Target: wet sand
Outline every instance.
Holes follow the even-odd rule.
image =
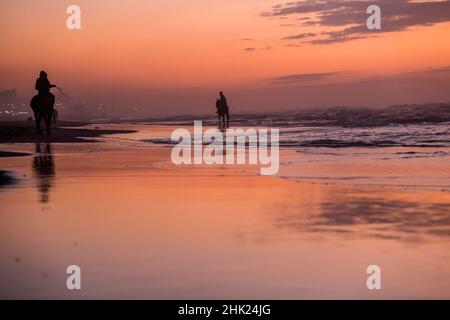
[[[314,177],[321,171],[327,176],[334,170],[328,165],[296,166],[295,161],[301,154],[291,150],[281,150],[282,169],[278,177],[261,177],[258,167],[236,166],[212,166],[176,167],[170,162],[170,147],[135,142],[132,138],[153,138],[167,135],[173,128],[162,126],[147,126],[147,131],[99,138],[104,143],[16,144],[0,144],[0,150],[33,153],[32,157],[0,158],[0,168],[13,172],[18,181],[17,186],[0,190],[0,298],[48,298],[227,299],[311,299],[450,298],[450,193],[439,188],[389,186],[385,178],[377,185],[339,183],[339,179],[329,181],[301,178],[307,173]],[[371,291],[366,288],[366,267],[377,263],[382,269],[382,291]],[[66,267],[72,264],[80,265],[82,272],[82,291],[66,290]],[[345,162],[348,173],[361,167],[361,161],[348,156]],[[297,178],[287,178],[293,171],[297,171]],[[411,168],[419,160],[411,159]],[[380,177],[382,169],[373,173]]]
[[[0,158],[5,157],[12,157],[27,156],[31,155],[30,153],[18,152],[12,152],[4,151],[0,151]]]
[[[4,186],[13,184],[15,181],[15,179],[11,177],[10,173],[6,171],[0,170],[0,188]],[[30,153],[18,152],[17,152],[0,151],[0,158],[12,157],[16,157],[27,156],[31,155]]]
[[[56,125],[52,125],[52,134],[50,135],[43,133],[37,136],[34,121],[0,121],[0,143],[36,143],[41,142],[60,143],[64,143],[87,142],[86,138],[95,138],[105,134],[122,133],[131,133],[131,130],[119,131],[121,130],[103,130],[95,126],[88,129],[84,127],[88,123],[67,121],[58,121]],[[43,124],[41,129],[44,129]]]
[[[14,180],[8,173],[8,172],[0,170],[0,187],[1,187],[12,184],[14,181]]]

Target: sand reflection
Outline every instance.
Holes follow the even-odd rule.
[[[370,191],[357,191],[349,189],[339,193],[334,192],[326,194],[323,200],[318,204],[314,211],[316,214],[305,215],[285,208],[276,219],[276,226],[289,228],[304,232],[330,232],[348,235],[376,237],[385,239],[422,240],[426,237],[433,236],[450,237],[450,197],[448,192],[432,191],[424,191],[419,198],[411,197],[409,192],[398,191],[394,192]]]
[[[35,155],[32,162],[34,173],[37,179],[37,188],[39,192],[40,202],[43,203],[47,203],[51,200],[49,194],[54,182],[55,172],[55,167],[54,158],[52,152],[52,147],[50,143],[45,143],[43,147],[40,143],[36,143],[35,150]]]

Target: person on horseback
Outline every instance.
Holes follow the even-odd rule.
[[[55,97],[50,91],[50,89],[56,87],[56,85],[51,84],[45,71],[41,71],[39,77],[36,81],[35,88],[39,93],[33,97],[30,103],[32,109],[35,117],[36,127],[37,133],[40,134],[41,133],[40,126],[41,120],[44,119],[46,123],[46,130],[49,135],[50,133],[50,127],[52,119],[56,123],[57,113],[54,107],[55,101]]]
[[[218,103],[220,105],[219,112],[219,123],[220,121],[220,117],[223,117],[223,124],[225,128],[225,120],[226,122],[226,127],[229,127],[229,108],[226,97],[225,96],[221,90],[220,95],[220,99]]]
[[[39,77],[36,81],[35,88],[38,92],[38,96],[43,97],[49,98],[52,106],[53,107],[54,106],[55,98],[55,97],[50,91],[50,89],[56,87],[56,85],[51,84],[45,71],[41,71]]]

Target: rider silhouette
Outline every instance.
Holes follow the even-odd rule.
[[[47,74],[45,71],[41,71],[39,77],[36,81],[35,88],[38,92],[38,95],[42,97],[46,97],[50,99],[51,103],[52,107],[53,106],[55,101],[55,97],[50,91],[51,88],[56,87],[56,85],[51,84],[49,80],[48,79]]]
[[[218,104],[222,107],[220,107],[221,112],[219,114],[219,123],[220,121],[220,117],[222,114],[224,126],[225,126],[225,120],[226,122],[227,128],[229,125],[229,108],[227,100],[225,96],[221,90],[220,94],[220,98],[218,102],[216,103]]]
[[[35,119],[36,125],[36,130],[39,135],[41,133],[40,126],[41,120],[44,119],[46,123],[47,133],[50,134],[50,127],[52,119],[56,123],[57,116],[57,112],[54,108],[55,100],[55,96],[50,92],[50,88],[57,87],[49,82],[46,71],[41,71],[39,77],[36,81],[35,88],[39,93],[31,99],[30,105],[33,111]]]

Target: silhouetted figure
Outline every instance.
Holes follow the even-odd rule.
[[[220,99],[216,99],[216,109],[217,109],[216,113],[218,114],[219,120],[219,126],[221,123],[221,101]]]
[[[55,112],[54,111],[55,96],[50,92],[50,88],[57,87],[49,82],[46,71],[41,71],[39,77],[36,81],[35,88],[38,92],[38,95],[34,96],[31,101],[30,105],[33,110],[35,118],[36,124],[37,133],[41,134],[40,125],[43,118],[46,123],[46,130],[49,135],[50,133],[50,128],[51,120],[54,119]]]
[[[33,168],[36,176],[38,180],[37,185],[38,190],[40,195],[40,202],[45,203],[49,202],[49,191],[52,186],[55,174],[55,166],[50,143],[45,143],[45,151],[46,152],[42,153],[40,143],[36,143],[36,154],[33,159]]]
[[[55,100],[55,96],[50,92],[50,88],[57,87],[49,82],[47,73],[45,71],[41,71],[39,77],[36,81],[35,88],[38,92],[39,97],[40,96],[45,96],[50,98],[52,102],[53,104]]]
[[[225,96],[222,91],[221,93],[220,91],[220,99],[217,100],[216,103],[217,112],[219,117],[219,127],[222,127],[222,123],[224,128],[225,127],[229,127],[229,108],[226,97]]]

